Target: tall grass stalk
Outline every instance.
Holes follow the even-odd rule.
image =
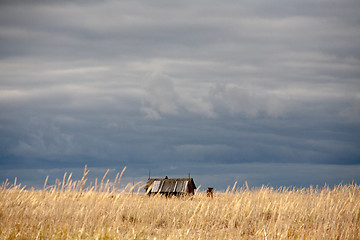
[[[276,189],[266,186],[250,189],[246,182],[244,187],[236,188],[236,183],[224,193],[215,193],[213,198],[208,198],[204,192],[198,192],[194,197],[166,198],[159,195],[149,197],[139,191],[144,187],[140,182],[122,189],[117,189],[124,171],[116,176],[114,182],[109,182],[104,174],[99,187],[97,180],[86,187],[88,171],[86,167],[82,179],[78,181],[71,180],[71,174],[64,174],[62,181],[58,181],[53,185],[47,185],[47,177],[42,190],[28,190],[16,181],[11,185],[8,180],[2,183],[0,190],[0,239],[360,239],[360,186],[356,184],[340,185],[331,188],[327,186],[320,188],[293,188],[283,187]]]

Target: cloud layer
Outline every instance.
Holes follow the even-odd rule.
[[[209,2],[127,1],[110,1],[64,1],[60,3],[41,1],[1,1],[0,13],[0,164],[2,180],[22,169],[54,169],[81,168],[86,163],[94,168],[121,168],[126,165],[131,173],[140,177],[150,168],[157,174],[194,172],[205,181],[211,181],[211,175],[205,175],[211,169],[219,169],[218,176],[237,176],[230,169],[240,169],[248,164],[279,166],[284,163],[287,169],[306,169],[311,166],[320,171],[328,166],[345,166],[336,179],[330,174],[323,174],[323,182],[349,180],[345,165],[360,166],[360,30],[359,3],[355,1],[275,1]],[[279,182],[275,180],[277,166],[269,176],[267,183],[303,185],[302,179],[291,181],[291,175]],[[248,179],[256,175],[256,169],[249,167]],[[354,180],[360,176],[352,174]]]

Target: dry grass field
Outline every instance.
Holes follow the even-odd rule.
[[[120,175],[112,182],[103,180],[86,186],[86,179],[87,169],[82,180],[72,181],[70,176],[65,175],[63,180],[52,186],[44,185],[44,190],[26,190],[17,184],[3,183],[0,192],[0,239],[270,239],[360,239],[360,186],[356,184],[346,185],[340,185],[334,188],[325,187],[321,188],[292,189],[286,188],[275,189],[268,187],[249,189],[245,186],[241,188],[234,188],[224,193],[215,193],[214,198],[209,198],[203,193],[197,193],[194,197],[172,198],[167,198],[160,196],[149,197],[137,192],[131,193],[133,189],[128,188],[121,191],[116,187],[121,179]],[[135,190],[141,188],[140,184],[135,186]]]

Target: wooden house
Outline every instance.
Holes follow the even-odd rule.
[[[193,195],[195,192],[196,187],[193,179],[191,178],[170,178],[166,177],[164,178],[149,178],[144,188],[145,190],[149,195],[154,194],[161,194],[167,196],[173,196],[186,195],[188,194]]]

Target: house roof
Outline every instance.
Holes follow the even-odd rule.
[[[187,191],[188,186],[192,189],[196,189],[195,183],[194,182],[192,178],[150,178],[146,184],[144,188],[148,191],[149,187],[152,189],[148,192],[155,193],[186,193]]]

